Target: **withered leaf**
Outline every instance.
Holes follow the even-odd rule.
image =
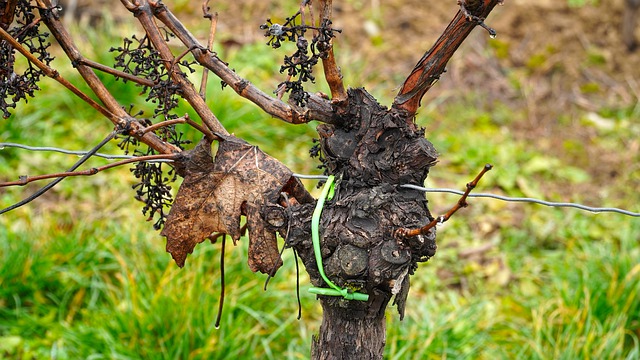
[[[215,159],[212,158],[210,142],[203,140],[176,165],[184,178],[161,234],[167,238],[166,248],[178,265],[182,267],[188,254],[192,253],[195,245],[202,242],[214,232],[227,233],[236,241],[241,237],[240,226],[240,218],[243,212],[246,216],[249,233],[248,263],[251,270],[267,273],[281,266],[275,232],[267,228],[261,213],[264,204],[276,203],[282,189],[292,177],[291,171],[277,160],[269,156],[256,147],[232,136],[220,140]]]

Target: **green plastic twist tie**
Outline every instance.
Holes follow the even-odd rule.
[[[312,232],[312,240],[315,258],[319,272],[324,281],[328,284],[330,288],[325,288],[311,287],[308,292],[320,295],[333,296],[341,296],[348,300],[368,301],[370,295],[356,292],[350,292],[349,289],[339,287],[330,280],[325,274],[322,259],[319,237],[319,227],[320,219],[324,205],[326,199],[331,200],[334,195],[334,183],[335,177],[332,175],[327,179],[317,203],[312,216],[311,226]]]

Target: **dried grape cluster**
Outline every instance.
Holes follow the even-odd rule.
[[[130,38],[125,38],[122,46],[109,50],[116,53],[115,59],[115,67],[127,73],[152,81],[154,86],[143,86],[143,93],[148,93],[145,101],[154,104],[153,118],[158,118],[163,121],[179,118],[174,111],[182,94],[180,86],[173,81],[164,61],[146,36],[138,39],[135,35]],[[173,201],[170,184],[176,180],[177,176],[174,169],[169,164],[169,169],[164,168],[162,163],[139,162],[131,170],[132,174],[140,181],[132,187],[136,190],[136,198],[144,203],[142,212],[150,220],[157,219],[154,224],[154,228],[159,230],[163,226],[170,207]],[[156,135],[165,141],[183,149],[183,145],[191,142],[183,139],[183,133],[176,131],[175,125],[168,125],[155,130]],[[154,150],[148,147],[144,152],[137,148],[140,144],[137,139],[129,135],[125,135],[119,145],[126,153],[130,152],[132,147],[135,156],[154,155]],[[128,112],[146,127],[154,123],[149,118],[141,118],[143,112],[132,114],[133,105]],[[193,72],[192,63],[182,60],[179,64]],[[174,64],[171,69],[178,72],[180,76],[187,76]],[[169,41],[170,33],[166,33],[165,41]]]
[[[298,11],[295,15],[288,17],[283,25],[274,23],[269,19],[259,27],[265,31],[265,37],[269,38],[267,44],[275,49],[280,48],[283,42],[294,42],[297,50],[290,56],[284,56],[284,62],[279,71],[288,75],[288,79],[280,84],[276,93],[282,91],[290,93],[290,97],[298,106],[305,106],[309,96],[302,84],[309,81],[314,82],[313,70],[319,59],[326,58],[331,47],[330,41],[339,30],[331,28],[331,20],[324,20],[319,27],[315,27],[296,23],[302,12]],[[312,29],[314,34],[310,42],[305,36],[308,29]]]
[[[0,110],[5,118],[10,117],[10,108],[15,108],[17,103],[22,100],[27,101],[27,96],[32,97],[39,88],[37,83],[45,73],[29,61],[23,73],[18,73],[15,68],[15,49],[7,42],[3,40],[0,44]],[[48,38],[49,33],[39,32],[40,20],[32,13],[35,8],[26,0],[19,0],[14,13],[14,26],[6,31],[39,60],[48,65],[54,58],[46,51],[50,45]]]
[[[133,35],[131,39],[124,38],[122,46],[115,48],[111,47],[110,52],[117,52],[114,67],[127,73],[147,79],[155,83],[151,87],[143,86],[143,93],[147,93],[146,101],[156,104],[153,117],[155,118],[160,117],[164,120],[177,118],[177,114],[170,112],[177,107],[181,96],[181,88],[171,78],[170,74],[167,70],[165,61],[161,58],[159,53],[153,47],[149,39],[145,36],[140,39]],[[178,63],[186,68],[192,73],[196,70],[191,67],[195,62],[182,61]],[[187,75],[180,71],[178,66],[174,66],[170,69],[185,77]],[[165,36],[165,41],[168,41],[173,35],[167,32]]]
[[[132,186],[136,191],[136,199],[142,201],[144,204],[142,211],[145,216],[148,216],[148,220],[151,221],[158,215],[158,217],[153,226],[155,230],[160,230],[163,226],[168,214],[168,210],[173,202],[170,183],[174,182],[178,178],[175,170],[171,167],[166,173],[162,167],[163,163],[139,162],[130,170],[133,174],[140,182]],[[148,148],[146,156],[152,154],[152,150]],[[144,155],[137,151],[133,152]]]

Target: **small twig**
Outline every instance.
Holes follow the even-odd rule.
[[[176,57],[173,58],[170,63],[169,70],[170,75],[172,75],[175,70],[175,68],[180,68],[178,66],[180,61],[188,54],[195,49],[186,49]],[[180,71],[178,71],[177,74],[180,74]]]
[[[495,38],[497,34],[495,30],[487,26],[484,22],[485,18],[477,16],[472,14],[470,10],[467,9],[467,3],[466,5],[467,0],[458,0],[457,2],[460,7],[460,10],[465,17],[468,21],[475,22],[489,33],[492,38]]]
[[[204,15],[203,16],[211,21],[210,28],[209,36],[207,44],[207,51],[213,51],[213,46],[216,32],[218,17],[218,13],[214,12],[213,14],[209,12],[210,9],[208,5],[209,0],[204,0],[202,7]],[[203,67],[202,79],[201,81],[199,95],[204,99],[206,99],[206,85],[207,87],[209,68]]]
[[[305,7],[310,4],[308,0],[302,0],[299,7],[299,11],[297,13],[300,15],[301,19],[301,24],[303,25],[307,25],[305,15]],[[314,25],[313,22],[312,25]]]
[[[33,176],[20,176],[20,179],[16,181],[4,182],[0,182],[0,187],[17,186],[23,186],[29,183],[36,181],[54,178],[62,178],[80,176],[89,176],[97,174],[99,172],[112,168],[135,162],[158,160],[162,159],[165,160],[174,160],[180,155],[176,154],[157,154],[155,155],[139,156],[123,160],[102,166],[96,167],[81,171],[75,171],[71,170],[65,172],[41,175]]]
[[[313,8],[311,0],[304,0],[303,3],[306,2],[306,6],[307,5],[309,10],[309,14],[311,19],[310,23],[314,25],[316,24]]]
[[[482,170],[474,179],[474,180],[466,185],[466,190],[462,196],[458,201],[446,214],[436,217],[428,224],[420,228],[409,229],[407,228],[400,228],[395,231],[396,236],[404,238],[427,234],[429,230],[437,225],[445,222],[461,208],[468,206],[466,200],[469,194],[477,185],[479,181],[485,173],[492,169],[492,165],[486,164]]]
[[[286,84],[287,82],[291,81],[292,75],[289,74],[284,82],[282,82],[280,86],[276,89],[275,93],[277,98],[280,100],[281,100],[286,92],[287,87]],[[294,63],[296,62],[294,59]]]
[[[41,22],[42,19],[40,18],[36,18],[29,24],[25,26],[16,34],[15,39],[19,41],[19,42],[23,40],[23,35],[29,30]]]
[[[94,61],[84,58],[78,60],[78,64],[79,63],[112,75],[116,77],[122,78],[144,86],[151,87],[155,86],[157,84],[155,82],[150,80],[138,77],[129,73],[124,72],[120,70],[115,69]]]
[[[156,130],[160,128],[176,124],[186,123],[189,118],[188,114],[186,114],[182,117],[168,120],[157,123],[147,127],[140,130],[139,135],[142,135],[148,132],[151,132]]]
[[[193,127],[197,130],[204,134],[209,140],[214,140],[219,139],[219,136],[215,135],[215,134],[205,127],[199,124],[194,121],[189,117],[186,118],[186,123]]]

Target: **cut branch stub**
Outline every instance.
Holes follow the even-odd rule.
[[[276,206],[281,192],[285,188],[300,192],[303,200],[310,198],[288,168],[256,147],[232,136],[226,136],[221,140],[214,160],[211,153],[211,143],[203,139],[192,151],[186,152],[182,160],[178,161],[176,168],[184,178],[161,235],[167,237],[167,249],[179,266],[183,266],[187,255],[192,252],[196,244],[202,242],[214,232],[229,234],[235,241],[241,237],[240,224],[241,215],[246,215],[250,241],[248,255],[249,268],[253,271],[270,273],[281,265],[276,239],[276,230],[263,212]]]

